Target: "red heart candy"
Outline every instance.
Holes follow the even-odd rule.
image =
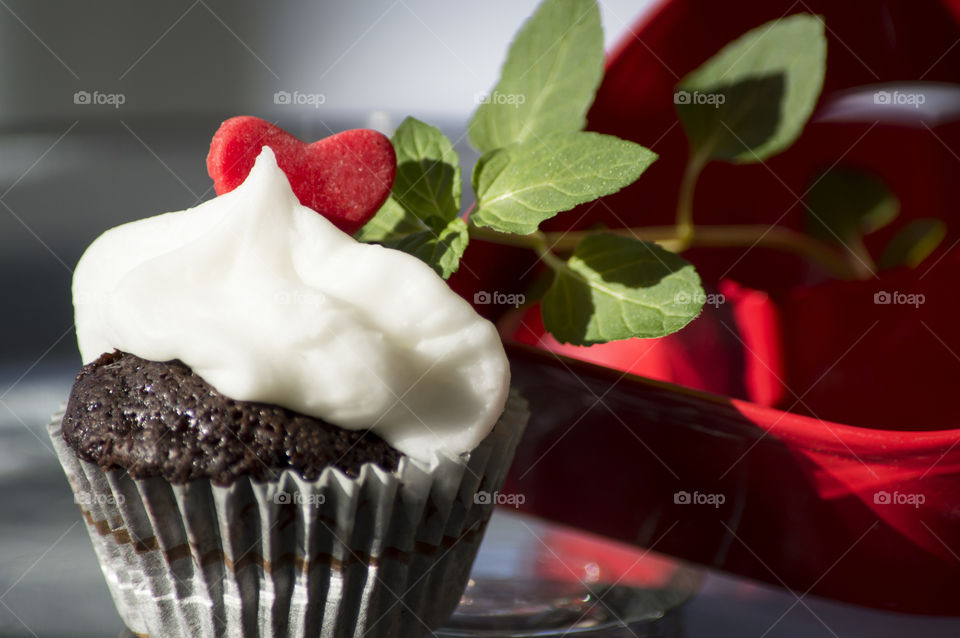
[[[366,129],[348,130],[308,144],[267,121],[251,116],[239,116],[224,121],[213,137],[207,161],[207,167],[218,195],[231,191],[245,180],[264,145],[274,150],[279,167],[283,170],[300,202],[321,214],[346,233],[353,234],[373,216],[390,194],[396,170],[396,156],[390,140],[379,132]]]

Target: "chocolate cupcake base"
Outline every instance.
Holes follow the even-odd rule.
[[[80,458],[63,440],[60,415],[48,426],[51,439],[78,502],[120,616],[134,634],[161,638],[231,636],[409,637],[426,634],[443,623],[457,606],[493,506],[484,498],[474,498],[478,492],[492,493],[501,486],[527,418],[526,402],[513,393],[498,424],[477,448],[461,459],[443,459],[433,468],[403,456],[396,470],[389,472],[369,462],[352,478],[337,468],[327,468],[315,480],[307,480],[293,470],[284,470],[277,479],[263,481],[243,476],[227,487],[204,478],[177,485],[159,477],[134,479],[121,469],[106,469]]]
[[[63,437],[80,458],[107,468],[125,469],[132,478],[161,477],[176,484],[207,477],[219,485],[229,485],[239,476],[249,475],[259,480],[275,479],[288,467],[307,479],[316,479],[327,466],[334,466],[353,478],[366,461],[391,471],[397,468],[400,453],[371,431],[345,429],[275,405],[236,400],[224,395],[180,361],[153,362],[122,351],[107,353],[82,368],[72,388],[62,424]]]

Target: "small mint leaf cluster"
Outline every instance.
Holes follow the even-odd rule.
[[[409,116],[397,129],[391,139],[397,158],[397,171],[391,195],[378,212],[356,235],[359,241],[375,242],[412,254],[428,264],[445,279],[458,269],[460,259],[469,241],[467,224],[459,216],[461,201],[461,172],[458,155],[450,141],[440,130]]]
[[[675,98],[677,112],[688,136],[691,157],[687,169],[687,189],[681,193],[678,221],[682,239],[690,241],[694,232],[692,209],[693,190],[698,174],[711,160],[741,164],[760,163],[790,147],[801,134],[820,97],[826,71],[827,43],[822,17],[803,13],[782,18],[748,31],[680,81]],[[946,234],[945,223],[935,219],[917,219],[901,227],[876,263],[863,241],[864,236],[892,223],[899,213],[899,201],[880,178],[861,169],[839,165],[841,160],[813,177],[801,200],[807,220],[807,236],[791,236],[778,227],[775,239],[767,230],[757,239],[740,232],[744,245],[760,244],[764,238],[822,261],[839,278],[866,278],[875,276],[877,268],[915,267],[933,252]],[[700,227],[701,234],[711,232],[710,227]]]

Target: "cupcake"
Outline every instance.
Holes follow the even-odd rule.
[[[500,487],[526,420],[525,402],[509,389],[509,366],[497,331],[426,264],[401,251],[359,242],[343,230],[358,219],[355,209],[329,219],[304,205],[271,145],[266,144],[242,182],[195,208],[140,220],[107,231],[87,249],[76,269],[73,285],[78,341],[84,364],[64,410],[50,425],[50,435],[77,501],[120,616],[133,634],[158,638],[222,636],[417,636],[435,629],[454,611],[463,590],[493,504],[484,495]],[[390,191],[395,163],[362,162],[375,187],[358,190],[333,179],[322,188],[345,200],[367,197],[363,207],[378,209]],[[386,149],[371,131],[365,149]]]

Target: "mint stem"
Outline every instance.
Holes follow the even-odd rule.
[[[777,226],[753,225],[731,225],[727,226],[695,226],[692,233],[684,239],[679,236],[677,226],[642,227],[607,229],[602,232],[625,236],[644,241],[654,242],[673,252],[682,252],[678,245],[710,247],[748,247],[759,246],[778,249],[800,255],[817,264],[836,277],[847,279],[862,277],[862,273],[839,255],[831,246],[817,239],[790,229]],[[564,263],[555,253],[570,253],[587,236],[598,231],[539,232],[529,235],[507,234],[471,225],[470,230],[471,238],[533,250],[551,267],[556,268],[555,262]]]
[[[846,246],[849,252],[849,258],[848,263],[854,270],[858,279],[866,279],[875,276],[877,268],[873,259],[860,236],[853,236],[847,240]]]
[[[485,227],[469,224],[469,230],[470,238],[482,240],[503,245],[533,250],[543,262],[555,271],[567,268],[566,262],[555,254],[554,250],[563,238],[564,233],[546,233],[538,231],[528,235],[524,235],[505,233]],[[575,245],[570,247],[565,251],[571,253]],[[588,233],[583,233],[584,237]]]
[[[567,264],[564,260],[556,256],[553,252],[553,244],[549,243],[547,239],[547,235],[541,231],[537,231],[528,237],[533,237],[534,243],[533,247],[542,261],[552,268],[553,270],[558,271],[566,268]]]
[[[677,244],[675,252],[681,252],[690,246],[694,235],[693,204],[695,188],[700,175],[708,160],[704,154],[693,154],[687,162],[682,178],[678,195],[675,236]]]

